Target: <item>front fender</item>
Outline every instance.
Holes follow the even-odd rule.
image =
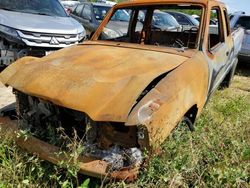
[[[208,67],[201,53],[197,53],[197,55],[184,63],[176,69],[171,72],[157,84],[157,86],[150,91],[135,107],[130,114],[127,120],[126,124],[127,126],[134,125],[142,125],[146,126],[149,136],[149,145],[152,146],[161,144],[175,127],[188,110],[195,105],[197,105],[199,114],[204,105],[207,97],[208,79]]]

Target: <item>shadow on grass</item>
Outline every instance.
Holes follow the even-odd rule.
[[[250,62],[244,61],[239,61],[236,72],[236,74],[241,76],[250,77]]]

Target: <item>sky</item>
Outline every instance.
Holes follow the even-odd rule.
[[[230,13],[232,13],[236,11],[244,11],[248,14],[250,14],[250,0],[220,0],[222,1],[227,5]]]

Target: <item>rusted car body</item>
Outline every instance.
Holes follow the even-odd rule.
[[[238,49],[234,45],[234,40],[242,40],[243,31],[240,29],[231,34],[225,6],[223,3],[211,0],[137,0],[119,4],[113,7],[99,27],[89,42],[66,48],[42,58],[26,57],[17,61],[0,74],[1,81],[7,86],[13,87],[17,97],[17,107],[19,115],[34,128],[43,127],[49,124],[53,126],[60,125],[73,126],[77,129],[81,129],[86,138],[87,147],[91,148],[92,152],[87,153],[80,161],[81,172],[96,177],[102,177],[107,175],[116,179],[122,179],[133,180],[136,176],[143,159],[142,151],[146,149],[153,153],[183,118],[188,119],[188,124],[192,125],[201,112],[209,97],[218,86],[222,83],[228,86],[232,78],[237,62]],[[200,27],[184,33],[165,33],[161,31],[148,30],[152,19],[153,11],[165,6],[178,7],[192,7],[201,11],[201,20]],[[127,36],[116,38],[109,37],[101,38],[105,27],[116,10],[131,8],[131,21]],[[21,146],[45,159],[55,163],[64,158],[55,157],[55,153],[59,148],[31,136],[26,141],[18,139],[18,142]],[[217,11],[219,18],[218,36],[211,42],[213,35],[209,31],[210,13],[213,8]],[[144,26],[140,32],[136,29],[137,16],[141,8],[147,11],[145,20],[143,22]],[[110,155],[120,158],[122,153],[129,155],[131,159],[121,159],[121,161],[114,161]],[[169,44],[168,35],[181,37]],[[160,39],[157,32],[161,32]],[[117,153],[116,146],[120,148]]]

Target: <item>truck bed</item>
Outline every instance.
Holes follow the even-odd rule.
[[[232,36],[234,43],[234,58],[236,55],[237,57],[241,49],[244,36],[244,30],[243,28],[239,28],[237,29],[232,32]]]

